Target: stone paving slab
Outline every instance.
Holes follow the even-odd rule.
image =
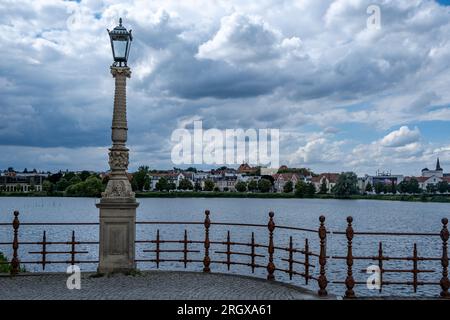
[[[81,290],[68,290],[66,284],[68,275],[62,273],[54,274],[25,275],[14,277],[0,277],[0,300],[45,300],[49,299],[66,300],[74,299],[81,300],[85,299],[94,300],[126,300],[130,299],[149,300],[173,300],[177,299],[184,300],[313,300],[319,298],[314,292],[287,284],[249,277],[214,273],[209,274],[189,272],[153,271],[149,271],[133,275],[124,275],[118,274],[100,277],[92,277],[93,273],[82,273],[81,278]]]

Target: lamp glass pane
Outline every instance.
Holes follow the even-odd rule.
[[[114,48],[115,59],[125,59],[126,57],[127,45],[127,41],[121,40],[113,40],[113,44]]]

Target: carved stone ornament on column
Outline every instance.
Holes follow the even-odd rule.
[[[102,194],[103,199],[104,198],[134,198],[135,194],[132,190],[130,183],[128,181],[120,180],[110,180],[105,190]]]
[[[128,151],[119,151],[113,150],[109,152],[109,164],[111,169],[114,170],[127,170],[129,162],[129,156]]]

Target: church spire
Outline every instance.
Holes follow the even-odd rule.
[[[436,167],[436,171],[443,171],[443,170],[440,165],[440,161],[438,157],[437,159]]]

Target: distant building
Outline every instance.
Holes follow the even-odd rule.
[[[185,174],[180,172],[172,171],[168,171],[170,172],[150,173],[149,172],[150,184],[150,189],[152,190],[156,190],[156,185],[163,177],[167,179],[168,183],[174,183],[177,189],[179,186],[179,184],[182,180],[187,178]]]
[[[271,175],[274,179],[274,188],[276,192],[282,192],[284,191],[284,187],[289,181],[293,183],[293,188],[300,180],[304,181],[304,177],[303,177],[296,173],[279,173]]]
[[[442,177],[433,176],[429,177],[417,177],[416,180],[418,181],[419,185],[420,188],[425,191],[428,190],[429,186],[437,186],[440,182],[445,181],[446,181],[450,183],[450,177]]]
[[[369,182],[372,187],[378,184],[389,185],[393,185],[391,184],[397,185],[404,181],[405,177],[403,175],[397,174],[393,174],[389,171],[390,172],[381,171],[377,171],[376,175],[372,176],[370,175],[366,175],[362,178],[358,178],[358,185],[359,189],[364,193],[366,189]]]
[[[42,191],[42,186],[43,182],[48,176],[48,174],[33,172],[27,172],[21,173],[13,171],[5,171],[0,174],[0,190],[8,192],[21,192]]]
[[[450,178],[448,174],[444,174],[442,167],[441,167],[439,158],[437,158],[435,170],[431,170],[427,168],[422,169],[421,173],[421,177],[416,178],[419,183],[419,187],[423,190],[426,191],[431,186],[437,186],[440,182],[445,181],[449,182],[450,184]]]
[[[440,178],[442,178],[444,175],[443,170],[440,165],[440,161],[437,157],[436,168],[435,170],[430,170],[427,168],[422,169],[422,177],[426,177],[429,178],[434,176]]]
[[[311,182],[312,183],[313,183],[315,187],[317,192],[319,192],[323,183],[325,183],[327,189],[327,193],[331,193],[333,188],[336,184],[340,175],[337,173],[323,173],[318,176],[314,176],[310,178]]]
[[[243,174],[256,174],[258,170],[258,168],[256,167],[252,167],[246,163],[242,163],[237,170],[238,173]]]

